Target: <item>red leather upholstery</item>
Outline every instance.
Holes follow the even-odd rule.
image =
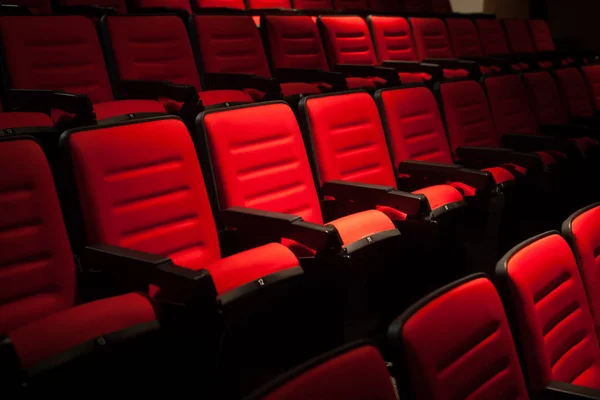
[[[600,66],[596,65],[586,65],[581,67],[581,71],[583,74],[591,90],[595,110],[600,110]]]
[[[574,256],[565,240],[557,234],[549,233],[528,243],[511,254],[497,268],[510,283],[512,308],[516,313],[522,345],[530,383],[534,392],[541,390],[551,379],[600,389],[600,350],[584,288]]]
[[[241,9],[245,9],[246,7],[243,0],[194,0],[197,8],[222,8]]]
[[[183,10],[190,14],[192,13],[191,5],[189,0],[133,0],[132,5],[136,8],[162,8],[178,10]]]
[[[409,23],[404,17],[370,16],[368,20],[370,24],[373,37],[376,47],[378,56],[380,60],[392,60],[415,61],[418,59],[413,37]]]
[[[3,42],[5,59],[12,88],[63,90],[73,93],[88,95],[94,106],[98,119],[139,112],[165,112],[160,103],[151,101],[115,101],[105,67],[105,63],[94,25],[91,20],[80,16],[51,16],[47,17],[0,17],[0,34]],[[53,113],[55,122],[62,118],[69,118],[64,112]]]
[[[394,332],[392,339],[398,340],[398,346],[404,350],[412,389],[416,399],[479,398],[506,398],[526,400],[528,396],[511,333],[502,304],[494,286],[488,278],[474,276],[471,280],[442,289],[399,318],[391,327],[390,332]],[[400,383],[401,398],[403,388]]]
[[[535,49],[538,52],[551,52],[556,50],[552,36],[550,30],[546,21],[542,20],[529,20],[528,23],[530,32],[534,43]]]
[[[364,19],[357,16],[321,16],[319,20],[328,55],[330,65],[346,64],[377,65],[377,59],[368,28]]]
[[[459,58],[468,57],[480,57],[484,56],[483,50],[476,27],[472,19],[464,18],[448,18],[446,22],[453,49],[454,55]]]
[[[325,360],[316,360],[305,366],[292,378],[263,393],[258,395],[253,399],[275,400],[332,399],[361,400],[366,399],[391,400],[397,399],[384,361],[380,353],[374,346],[365,345],[334,356]],[[360,377],[360,379],[347,379],[350,377]]]
[[[568,123],[568,117],[566,111],[561,102],[561,96],[555,83],[550,73],[546,71],[540,71],[536,72],[529,72],[524,74],[523,78],[529,97],[531,106],[535,114],[538,123],[543,124],[561,124]]]
[[[534,53],[535,51],[527,23],[525,20],[515,19],[508,19],[503,21],[503,24],[506,32],[506,36],[510,48],[513,53]]]
[[[482,47],[486,55],[490,56],[499,55],[506,55],[510,54],[510,50],[508,44],[501,22],[495,19],[476,19],[475,22],[478,29]]]
[[[248,9],[291,9],[291,0],[248,0]]]
[[[47,115],[43,113],[25,112],[0,112],[0,129],[27,127],[53,127],[54,125],[52,119]]]
[[[0,266],[0,321],[1,331],[5,333],[35,320],[66,309],[73,305],[74,289],[74,262],[64,226],[50,170],[41,148],[33,140],[0,141],[0,169],[6,173],[0,174]]]
[[[591,96],[591,92],[586,82],[579,69],[572,67],[570,68],[561,68],[554,71],[557,85],[564,103],[566,105],[569,116],[583,116],[592,117],[594,113],[593,101]]]
[[[586,291],[591,312],[594,319],[596,334],[600,336],[600,276],[598,270],[600,242],[600,207],[596,205],[577,212],[573,215],[563,224],[562,231],[563,236],[568,239],[577,258],[580,272]]]
[[[202,90],[192,49],[186,28],[181,18],[174,16],[108,16],[104,21],[109,32],[111,45],[119,74],[120,80],[143,80],[166,81],[176,84],[192,85],[198,92]],[[225,90],[219,90],[200,93],[205,107],[226,102],[252,102],[252,98],[241,91]],[[179,112],[181,104],[165,99],[161,101],[170,112]]]

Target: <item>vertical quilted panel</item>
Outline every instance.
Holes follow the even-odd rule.
[[[513,19],[508,19],[503,21],[510,49],[514,53],[534,53],[534,45],[530,35],[529,29],[525,20]]]
[[[464,57],[479,57],[484,56],[483,51],[477,30],[472,20],[465,18],[448,18],[447,21],[448,30],[451,40],[455,56],[459,58]]]
[[[306,117],[311,134],[322,183],[333,180],[343,180],[396,187],[396,183],[383,129],[375,102],[369,93],[359,93],[313,98],[306,101]]]
[[[291,9],[291,0],[248,0],[248,8],[251,9]]]
[[[197,8],[223,8],[242,9],[242,10],[246,8],[243,0],[191,0],[195,2]]]
[[[410,27],[407,20],[401,17],[392,17],[372,16],[370,18],[371,30],[378,55],[380,61],[389,60],[416,61],[417,57],[416,49]]]
[[[369,8],[367,0],[333,0],[334,9],[343,11],[344,10],[368,10]]]
[[[587,66],[582,66],[581,70],[585,78],[592,93],[594,106],[595,110],[600,110],[600,65],[589,65]]]
[[[332,4],[330,0],[293,0],[293,8],[297,9],[308,10],[328,10],[333,8]]]
[[[304,220],[316,223],[322,223],[320,207],[302,137],[292,110],[285,104],[273,104],[205,114],[203,121],[209,143],[211,159],[219,192],[220,205],[222,209],[239,206],[292,214],[302,216]]]
[[[74,264],[49,166],[40,147],[31,140],[0,142],[0,174],[0,331],[5,333],[27,323],[73,306],[74,286]]]
[[[343,64],[377,65],[377,60],[371,37],[366,22],[363,18],[356,16],[341,17],[335,16],[325,16],[318,19],[321,25],[323,36],[331,66]]]
[[[132,1],[133,7],[141,8],[148,8],[161,7],[169,9],[173,9],[184,10],[191,14],[192,12],[191,5],[189,0],[136,0]]]
[[[93,103],[111,101],[113,97],[100,44],[92,21],[84,17],[76,16],[51,16],[47,17],[0,17],[0,33],[2,37],[5,58],[12,86],[16,88],[62,90],[69,92],[88,95]]]
[[[169,81],[176,84],[182,84],[193,85],[198,91],[201,89],[193,53],[183,21],[177,16],[150,16],[146,17],[110,16],[106,20],[119,73],[121,80],[148,80]]]
[[[545,71],[526,73],[523,77],[528,94],[531,106],[535,114],[537,120],[539,124],[564,124],[568,123],[568,117],[565,109],[563,106],[559,91],[550,73]]]
[[[475,21],[479,34],[482,46],[485,54],[490,56],[497,55],[508,55],[510,52],[504,31],[500,21],[493,19],[476,19]]]
[[[585,292],[574,256],[565,240],[558,235],[554,234],[538,240],[522,249],[510,258],[507,268],[519,321],[519,330],[521,334],[529,375],[534,391],[539,391],[550,379],[576,384],[581,377],[590,374],[596,374],[589,387],[600,388],[600,350]]]
[[[436,400],[449,399],[512,399],[526,400],[528,397],[511,333],[502,304],[493,284],[487,278],[479,278],[463,284],[432,300],[413,314],[403,326],[402,335],[416,398]]]
[[[504,75],[506,76],[490,77],[486,78],[484,82],[488,97],[489,104],[494,118],[497,130],[501,135],[510,133],[527,134],[537,134],[538,130],[537,123],[534,115],[529,105],[526,91],[522,81],[518,75]]]
[[[486,97],[480,85],[475,81],[463,81],[442,84],[440,88],[451,148],[453,152],[459,147],[466,146],[499,147],[500,143],[500,138],[496,130]]]
[[[569,234],[573,237],[581,273],[589,301],[591,311],[594,318],[596,332],[600,337],[600,223],[600,207],[596,207],[579,215],[572,221]]]
[[[399,163],[406,160],[415,160],[453,164],[444,128],[434,96],[427,88],[422,87],[382,91],[381,98],[387,124],[388,137],[391,144],[395,162]]]
[[[454,58],[445,24],[441,19],[431,18],[411,18],[411,22],[418,52],[420,59],[433,58]]]
[[[318,29],[315,23],[310,16],[280,16],[270,15],[265,17],[262,29],[266,29],[271,52],[271,59],[275,68],[300,68],[328,70],[328,66],[326,56]]]
[[[197,36],[203,63],[204,71],[209,73],[213,72],[253,74],[264,77],[271,77],[265,53],[258,30],[251,16],[239,15],[196,15],[195,19]]]
[[[32,14],[36,14],[47,15],[52,13],[51,1],[47,0],[11,0],[10,4],[15,4],[20,6],[27,7]]]
[[[115,9],[117,13],[122,14],[127,14],[127,8],[125,0],[87,0],[60,0],[59,3],[65,6],[95,6],[106,7]]]
[[[567,107],[569,116],[593,116],[594,112],[591,95],[591,93],[585,80],[580,72],[577,68],[566,68],[564,69],[558,69],[555,71],[556,81],[560,91],[560,93]]]
[[[535,50],[539,52],[551,52],[556,50],[550,30],[546,21],[542,20],[529,20],[529,28],[534,42]]]
[[[106,243],[132,249],[171,257],[176,264],[193,269],[199,269],[220,258],[219,245],[211,210],[194,146],[185,125],[175,118],[156,121],[138,123],[80,132],[70,136],[69,141],[89,243]]]

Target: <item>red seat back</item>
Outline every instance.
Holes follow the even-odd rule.
[[[339,64],[348,64],[377,65],[378,63],[373,44],[368,27],[365,20],[358,16],[321,16],[318,20],[322,35],[328,55],[329,62],[332,67]]]
[[[333,0],[333,4],[335,9],[340,11],[351,10],[369,10],[368,0]]]
[[[418,53],[420,59],[433,58],[453,58],[454,56],[445,24],[441,19],[433,18],[410,18]]]
[[[133,0],[132,5],[137,8],[162,8],[179,10],[183,10],[190,14],[192,13],[191,5],[189,0]]]
[[[436,101],[431,91],[424,86],[401,89],[382,90],[375,95],[381,113],[384,118],[385,126],[394,161],[398,163],[407,160],[414,160],[452,164],[453,160],[449,148],[443,124]]]
[[[306,10],[327,10],[334,9],[330,0],[293,0],[293,8],[297,9]]]
[[[507,40],[512,53],[534,53],[535,51],[533,42],[531,38],[528,26],[526,20],[514,19],[508,19],[503,21],[503,23],[506,33]]]
[[[492,282],[481,273],[461,280],[436,291],[413,306],[396,320],[389,329],[390,339],[409,372],[410,378],[404,382],[401,376],[398,384],[401,398],[409,398],[438,400],[453,398],[506,398],[526,400],[528,396],[515,347],[502,303]]]
[[[245,15],[194,15],[196,29],[193,33],[197,38],[203,65],[204,72],[211,73],[221,72],[226,73],[237,73],[252,74],[264,77],[271,77],[267,60],[259,32],[251,16]]]
[[[223,8],[240,9],[242,10],[246,8],[245,4],[243,0],[191,0],[195,2],[195,6],[200,9],[205,8]]]
[[[299,108],[301,117],[304,121],[314,149],[321,183],[334,180],[342,180],[396,187],[396,183],[385,136],[376,104],[371,96],[365,92],[360,92],[326,96],[311,97],[301,101]],[[352,113],[347,112],[351,109]]]
[[[30,322],[71,307],[74,299],[74,282],[75,266],[50,169],[41,147],[33,139],[21,139],[15,138],[0,141],[0,170],[5,172],[0,174],[0,332],[7,333]]]
[[[83,128],[69,135],[67,145],[71,154],[88,243],[103,243],[169,257],[178,265],[197,270],[220,258],[219,244],[212,213],[195,149],[186,126],[178,118],[164,118],[99,128]]]
[[[485,94],[478,82],[470,80],[461,81],[444,83],[440,85],[440,93],[442,100],[444,113],[446,120],[451,149],[454,153],[459,146],[500,147],[500,138],[495,128],[494,123]]]
[[[80,16],[14,17],[0,17],[0,33],[4,49],[5,60],[12,88],[63,90],[73,93],[88,95],[93,103],[113,100],[113,96],[102,52],[94,24],[89,19]]]
[[[542,20],[529,20],[528,22],[531,35],[534,43],[535,49],[538,52],[551,52],[556,50],[552,36],[550,30],[546,21]]]
[[[274,68],[300,68],[329,70],[326,56],[321,39],[319,31],[315,23],[310,16],[288,16],[266,15],[260,28],[266,31],[267,41],[270,47],[271,60]]]
[[[488,100],[495,122],[497,130],[501,134],[517,133],[518,134],[529,134],[534,135],[538,133],[538,126],[534,115],[529,105],[527,94],[522,81],[519,76],[515,75],[508,75],[489,77],[485,78],[484,85],[488,96]]]
[[[578,211],[569,217],[562,225],[562,234],[570,244],[573,251],[578,261],[579,270],[588,296],[590,309],[594,319],[596,334],[600,336],[600,276],[598,273],[598,264],[600,261],[600,206],[595,204]]]
[[[418,59],[411,28],[407,20],[401,17],[371,16],[368,19],[378,55],[379,61],[390,60],[415,61]]]
[[[514,248],[498,263],[496,273],[500,282],[509,288],[506,296],[507,310],[515,314],[520,337],[514,339],[521,341],[527,373],[533,392],[539,392],[550,380],[555,380],[600,389],[600,350],[585,291],[574,256],[566,241],[556,232],[549,232],[538,236]]]
[[[395,400],[396,396],[384,361],[378,350],[369,344],[354,348],[339,350],[331,354],[327,354],[300,367],[290,373],[286,379],[278,379],[249,398],[255,400],[301,400],[309,398],[328,399],[362,400],[366,399]],[[348,380],[348,377],[357,377],[361,378]]]
[[[536,72],[528,72],[523,75],[524,82],[528,93],[531,107],[539,124],[564,124],[568,123],[568,117],[565,109],[562,103],[561,97],[557,87],[550,73],[546,71],[540,71]]]
[[[591,91],[593,99],[594,109],[596,110],[600,110],[600,65],[586,65],[581,67],[581,71]]]
[[[221,208],[239,206],[298,215],[308,222],[323,223],[319,202],[307,155],[299,128],[292,110],[282,102],[248,107],[242,107],[205,112],[201,118],[201,128],[206,135]]]
[[[594,115],[593,101],[590,90],[584,78],[579,69],[573,67],[571,68],[562,68],[554,71],[558,87],[562,98],[567,107],[568,114],[571,116],[579,116],[590,117]]]
[[[292,8],[291,4],[291,0],[248,0],[247,4],[249,9],[290,9]]]
[[[510,51],[506,37],[501,22],[495,19],[476,19],[475,21],[483,49],[486,55],[490,56],[497,55],[509,55]]]
[[[191,45],[189,41],[186,28],[182,20],[176,16],[107,16],[104,23],[109,35],[116,66],[121,80],[146,80],[169,81],[176,84],[192,85],[200,92],[201,86]]]
[[[465,18],[448,18],[446,21],[448,29],[449,35],[451,39],[454,55],[459,58],[466,57],[480,57],[484,56],[483,50],[475,24],[471,19]]]

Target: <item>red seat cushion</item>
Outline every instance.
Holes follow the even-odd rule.
[[[335,226],[342,240],[344,247],[366,237],[385,231],[395,229],[393,222],[382,212],[375,210],[369,210],[349,215],[327,223]]]
[[[54,125],[52,119],[47,114],[30,112],[0,112],[0,129],[27,127],[53,127]]]
[[[504,183],[510,181],[514,181],[515,177],[510,172],[503,168],[497,167],[491,167],[493,168],[489,168],[483,169],[483,171],[487,171],[491,173],[493,177],[496,184],[499,184]]]
[[[366,78],[356,77],[347,77],[346,80],[347,85],[349,89],[355,89],[360,88],[373,89],[377,88],[374,82]]]
[[[106,334],[156,320],[154,309],[148,298],[140,294],[132,293],[87,303],[49,316],[8,332],[14,347],[19,357],[22,367],[29,368],[36,364],[73,347]]]
[[[243,91],[231,90],[212,90],[210,91],[199,92],[199,97],[202,102],[204,106],[209,106],[226,103],[246,103],[253,102],[253,98],[249,95]]]
[[[413,193],[418,194],[422,194],[426,196],[429,202],[431,209],[434,210],[441,207],[454,202],[459,202],[463,200],[461,193],[456,189],[449,185],[436,185],[434,186],[426,187],[413,192]]]
[[[308,83],[294,82],[288,83],[281,83],[282,92],[284,96],[288,96],[302,94],[306,95],[315,94],[320,94],[321,90],[313,84]]]
[[[425,73],[407,73],[399,72],[398,75],[400,79],[400,80],[403,84],[410,83],[421,83],[430,79],[431,79],[431,76]]]

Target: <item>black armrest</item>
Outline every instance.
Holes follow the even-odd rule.
[[[422,61],[426,63],[439,65],[441,68],[448,69],[461,69],[469,71],[469,75],[475,75],[479,74],[478,64],[472,61],[455,59],[445,59],[429,58]]]
[[[46,112],[49,113],[50,109],[59,109],[68,113],[74,114],[79,118],[82,123],[87,123],[91,124],[95,121],[95,117],[92,104],[89,98],[85,95],[67,93],[59,91],[45,90],[15,89],[9,89],[6,95],[6,101],[13,110]]]
[[[515,152],[509,149],[478,147],[460,147],[456,149],[456,156],[461,164],[472,165],[482,165],[493,166],[511,163],[530,169],[531,168],[544,167],[541,158],[536,154]]]
[[[551,381],[542,391],[539,397],[541,400],[584,399],[600,399],[600,390],[571,384],[563,382]]]
[[[573,116],[569,117],[569,122],[576,125],[593,128],[594,129],[600,129],[600,120],[599,116],[595,115],[593,116]]]
[[[87,269],[105,272],[116,277],[119,282],[135,282],[132,286],[141,287],[146,287],[150,284],[156,285],[170,293],[178,293],[188,299],[191,295],[195,298],[215,298],[217,294],[211,277],[208,271],[203,269],[196,271],[175,265],[170,258],[127,249],[121,247],[104,244],[97,244],[85,248],[82,254],[82,264]]]
[[[470,169],[466,169],[459,165],[437,163],[408,160],[400,163],[398,169],[399,174],[406,174],[417,177],[422,176],[443,182],[452,181],[461,182],[473,187],[479,191],[490,189],[494,187],[494,181],[492,176],[489,172]]]
[[[233,207],[222,211],[221,215],[224,223],[227,227],[246,231],[253,235],[258,227],[280,238],[285,238],[292,239],[307,246],[316,251],[340,249],[343,243],[335,227],[331,225],[319,225],[304,221],[300,216],[260,210],[243,207]]]
[[[275,69],[274,77],[280,82],[302,82],[309,83],[322,82],[331,85],[334,90],[347,90],[347,86],[345,77],[339,73],[315,69],[282,68]]]
[[[530,135],[508,134],[504,134],[502,137],[502,141],[505,146],[519,151],[525,152],[551,150],[556,150],[564,152],[569,152],[570,150],[567,142],[560,141],[548,136]]]
[[[427,216],[432,212],[426,196],[418,195],[399,191],[392,187],[344,181],[328,181],[323,184],[322,189],[323,195],[333,197],[336,201],[349,202],[351,201],[356,203],[369,204],[371,209],[377,206],[388,206],[396,209],[410,216]]]
[[[439,65],[433,64],[423,63],[412,61],[403,61],[388,60],[381,62],[384,67],[392,68],[398,72],[402,72],[417,73],[422,72],[431,75],[433,81],[438,81],[443,79],[443,71]]]
[[[204,75],[206,84],[213,89],[225,89],[240,90],[246,88],[252,88],[265,93],[281,93],[281,88],[277,80],[272,78],[267,78],[255,75],[231,73],[207,73]]]
[[[401,83],[397,73],[394,69],[382,67],[365,65],[345,64],[339,64],[335,66],[335,71],[343,74],[347,76],[366,77],[378,77],[387,80],[387,86],[399,86]]]
[[[71,6],[67,5],[60,5],[55,8],[55,13],[58,14],[81,15],[85,15],[90,17],[99,18],[105,15],[113,15],[117,14],[117,10],[112,7],[108,7],[93,5],[75,5]]]
[[[184,103],[198,103],[198,92],[192,85],[180,85],[165,81],[135,80],[126,80],[120,82],[121,89],[130,97],[157,100],[160,96]]]
[[[541,125],[540,130],[542,134],[558,138],[559,139],[566,139],[579,138],[584,136],[593,137],[598,137],[599,132],[598,130],[587,127],[570,124],[553,124],[551,125]]]

